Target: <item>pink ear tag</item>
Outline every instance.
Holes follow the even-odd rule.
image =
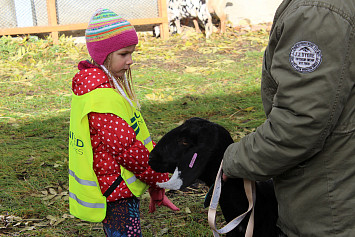
[[[189,168],[192,168],[194,164],[197,157],[197,153],[194,153],[194,154],[189,165]]]

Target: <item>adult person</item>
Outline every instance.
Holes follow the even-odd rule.
[[[256,131],[229,146],[224,155],[223,163],[224,181],[229,177],[238,177],[253,180],[264,180],[273,178],[277,198],[279,205],[279,216],[278,225],[288,237],[313,236],[323,237],[328,236],[346,237],[355,236],[355,85],[355,0],[284,0],[277,9],[263,61],[261,91],[263,104],[267,119]]]

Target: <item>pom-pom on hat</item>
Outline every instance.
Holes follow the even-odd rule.
[[[102,66],[106,58],[110,53],[129,46],[138,44],[138,37],[136,32],[133,26],[126,20],[120,17],[115,13],[108,9],[98,9],[94,14],[91,19],[85,33],[87,48],[91,57],[94,61]]]

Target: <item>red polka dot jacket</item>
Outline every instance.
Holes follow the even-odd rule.
[[[134,173],[137,178],[146,183],[152,187],[156,187],[156,182],[164,182],[168,180],[168,173],[158,173],[152,170],[148,164],[149,156],[149,152],[141,142],[137,140],[133,129],[122,119],[114,114],[106,113],[95,113],[93,112],[88,115],[91,140],[93,151],[93,168],[98,178],[102,193],[104,193],[117,178],[120,173],[120,164],[128,170]],[[98,88],[112,88],[105,73],[100,69],[87,61],[83,61],[78,64],[79,71],[74,77],[72,81],[72,89],[75,95],[82,95]],[[122,182],[106,200],[110,202],[125,198],[134,197],[124,182]]]

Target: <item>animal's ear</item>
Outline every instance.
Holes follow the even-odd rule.
[[[213,134],[208,130],[202,129],[196,135],[195,137],[190,136],[185,142],[187,142],[186,146],[189,146],[188,151],[184,155],[178,165],[178,170],[181,171],[180,177],[181,177],[183,181],[183,185],[180,189],[187,187],[206,173],[206,167],[209,162],[209,160],[215,158],[212,153],[213,147],[213,141],[211,144],[210,138],[214,138],[212,137],[216,134]]]
[[[189,120],[184,123],[184,124],[180,126],[179,134],[179,138],[178,141],[182,143],[184,145],[192,145],[193,142],[196,142],[196,140],[198,137],[199,133],[201,129],[201,125],[197,123],[198,124],[190,122]]]

